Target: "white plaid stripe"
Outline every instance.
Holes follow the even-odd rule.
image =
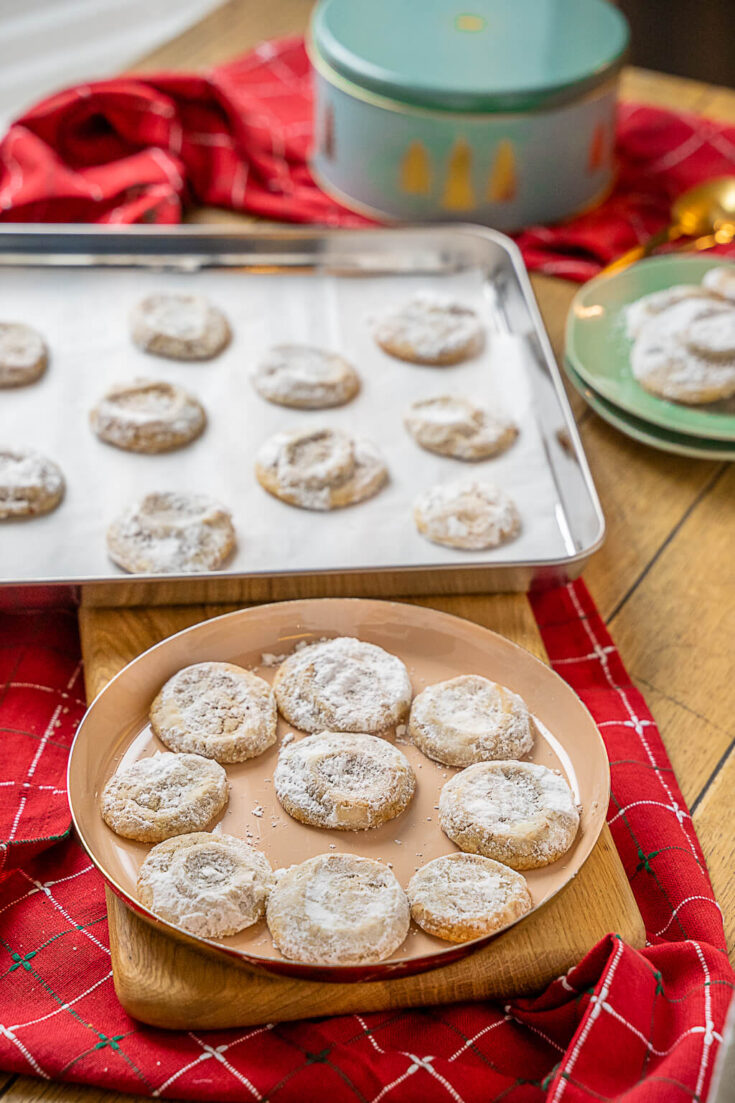
[[[603,982],[598,1000],[593,1003],[578,1037],[573,1046],[566,1061],[562,1062],[560,1069],[570,1076],[582,1049],[601,1011],[601,1003],[607,1000],[615,971],[623,953],[623,943],[617,940],[615,950]],[[559,1076],[555,1091],[548,1103],[557,1103],[562,1097],[568,1082],[566,1078]]]

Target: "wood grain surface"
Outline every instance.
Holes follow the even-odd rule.
[[[721,533],[733,527],[733,474],[726,464],[686,459],[656,452],[617,434],[571,393],[573,405],[607,519],[609,538],[584,575],[603,616],[609,621],[631,675],[641,687],[656,718],[690,806],[724,916],[728,946],[735,947],[735,837],[732,818],[732,794],[735,787],[735,693],[732,675],[721,676],[733,642],[733,558],[731,549],[723,547]],[[140,61],[135,70],[204,67],[224,62],[265,38],[304,31],[311,0],[229,0],[201,23]],[[623,74],[622,97],[735,122],[735,92],[657,73],[628,69]],[[0,1080],[2,1103],[121,1103],[134,1097],[17,1077]],[[536,274],[532,280],[558,356],[562,352],[562,324],[576,286]],[[190,212],[189,221],[246,222],[222,210],[202,209]],[[706,662],[694,653],[706,648]]]

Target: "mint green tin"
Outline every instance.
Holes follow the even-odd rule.
[[[601,201],[614,180],[614,128],[618,75],[628,47],[628,27],[621,13],[605,0],[319,0],[312,21],[309,50],[315,74],[315,144],[310,165],[319,184],[347,206],[380,219],[419,221],[474,221],[505,230],[564,219]]]

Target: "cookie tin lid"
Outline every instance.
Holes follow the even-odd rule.
[[[311,23],[315,65],[326,63],[332,71],[361,89],[407,104],[444,110],[486,112],[534,110],[570,100],[597,85],[621,65],[629,39],[628,26],[622,14],[606,0],[320,0]]]

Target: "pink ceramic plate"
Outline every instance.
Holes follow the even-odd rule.
[[[486,944],[494,935],[456,946],[428,935],[413,924],[406,940],[389,960],[367,966],[316,966],[287,960],[275,948],[264,920],[235,936],[214,940],[198,939],[148,913],[136,900],[136,874],[150,847],[120,838],[105,825],[99,811],[99,791],[119,766],[164,749],[148,725],[148,708],[163,682],[183,666],[216,659],[244,665],[271,681],[275,668],[262,665],[262,655],[289,653],[299,641],[347,634],[378,645],[399,656],[407,666],[416,693],[429,684],[462,674],[477,673],[506,685],[525,698],[540,730],[530,759],[563,771],[582,806],[581,826],[574,845],[564,857],[548,867],[526,874],[536,910],[570,882],[591,852],[602,828],[609,797],[609,768],[604,746],[592,717],[566,683],[547,666],[515,644],[472,622],[419,606],[363,599],[319,599],[276,603],[239,611],[195,625],[151,648],[125,667],[90,706],[74,741],[69,764],[69,795],[74,823],[85,848],[113,890],[142,915],[179,939],[237,958],[254,968],[312,979],[361,980],[412,973],[444,965]],[[264,851],[274,868],[290,865],[320,853],[352,852],[389,863],[404,889],[415,870],[435,857],[457,851],[439,827],[436,807],[441,786],[456,770],[434,763],[412,746],[398,742],[418,777],[416,797],[402,815],[379,828],[360,832],[333,831],[303,825],[290,818],[275,799],[272,780],[279,744],[247,763],[226,766],[231,791],[229,805],[220,819],[223,832],[244,837]],[[291,728],[280,720],[278,741]]]

